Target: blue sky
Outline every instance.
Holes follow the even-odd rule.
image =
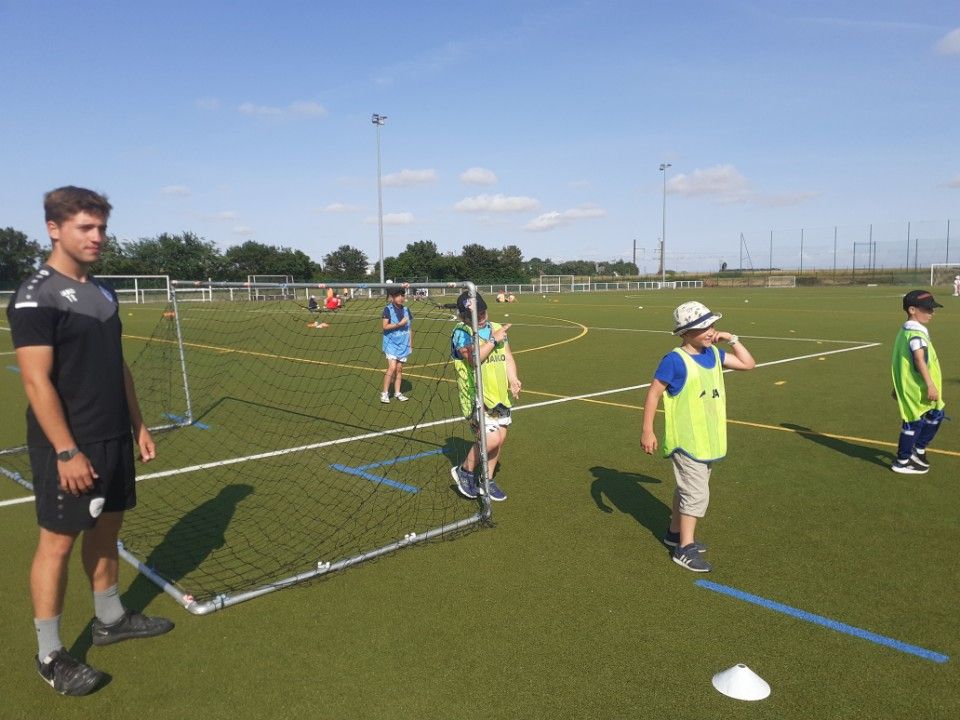
[[[737,260],[740,233],[960,218],[960,3],[951,2],[687,2],[379,2],[98,2],[0,1],[0,222],[43,240],[42,193],[67,183],[106,191],[115,207],[110,230],[125,239],[191,230],[224,248],[249,239],[301,249],[315,259],[345,243],[378,257],[375,112],[389,117],[381,130],[385,253],[393,256],[414,240],[431,239],[444,251],[457,251],[466,243],[521,247],[525,257],[631,259],[634,238],[647,265],[662,233],[662,161],[667,163],[667,254],[695,265],[697,256]]]

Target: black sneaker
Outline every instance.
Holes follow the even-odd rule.
[[[929,469],[929,465],[925,466],[918,463],[911,457],[905,461],[896,460],[891,467],[894,472],[902,474],[923,474],[927,473]]]
[[[152,637],[166,633],[174,628],[174,623],[166,618],[154,617],[148,617],[136,611],[126,610],[121,619],[114,624],[106,625],[96,618],[92,622],[92,641],[94,645],[100,646],[107,645],[129,639]]]
[[[83,696],[94,690],[105,679],[105,674],[93,667],[79,661],[68,654],[65,648],[61,648],[52,652],[42,660],[36,657],[37,670],[42,679],[50,685],[58,693],[69,696]]]
[[[712,565],[703,559],[693,543],[683,547],[676,547],[672,553],[672,558],[674,562],[690,571],[703,573],[712,571]]]
[[[924,468],[929,468],[930,464],[926,457],[926,453],[925,449],[915,449],[911,456],[910,460]]]
[[[662,539],[663,544],[670,548],[674,548],[678,546],[680,541],[680,532],[673,533],[668,529]],[[695,539],[693,543],[698,552],[703,553],[707,552],[708,546]]]

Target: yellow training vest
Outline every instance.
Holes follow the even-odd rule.
[[[664,455],[669,456],[678,449],[698,461],[705,462],[721,459],[726,455],[726,432],[725,389],[719,350],[712,346],[710,350],[714,353],[715,365],[713,369],[702,368],[687,352],[678,347],[674,350],[683,360],[687,373],[686,380],[680,392],[674,396],[664,393],[665,426]]]

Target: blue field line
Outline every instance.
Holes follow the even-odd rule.
[[[835,631],[847,634],[906,653],[939,663],[949,662],[949,656],[906,643],[837,621],[733,588],[706,580],[698,580],[694,583],[701,587],[770,609],[809,622],[814,623]]]
[[[189,421],[185,416],[179,416],[172,413],[164,413],[164,416],[179,423],[187,424]],[[209,429],[209,425],[205,424],[201,422],[196,421],[188,424],[192,426],[200,429],[205,430]]]
[[[5,368],[11,371],[19,374],[21,372],[19,367],[15,365],[9,365]]]
[[[419,492],[419,488],[392,480],[384,477],[368,473],[361,469],[340,464],[331,464],[330,467],[336,470],[372,481],[378,484],[384,484],[406,492],[415,493]]]
[[[387,460],[356,467],[357,470],[365,470],[386,465],[390,465],[413,460],[432,455],[442,454],[443,448],[434,450]]]

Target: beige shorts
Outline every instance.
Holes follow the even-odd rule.
[[[680,513],[699,518],[704,517],[709,503],[709,481],[712,469],[712,463],[707,463],[695,460],[681,452],[677,451],[671,455],[676,482],[675,498],[677,499]]]

